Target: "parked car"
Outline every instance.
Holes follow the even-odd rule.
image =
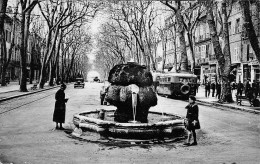
[[[100,82],[100,79],[97,77],[96,76],[93,80],[93,82]]]
[[[84,78],[76,78],[76,80],[74,84],[74,88],[75,88],[79,87],[84,88],[85,84],[84,82]]]

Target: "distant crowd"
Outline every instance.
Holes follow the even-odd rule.
[[[239,83],[233,82],[231,84],[231,89],[232,93],[236,91],[236,95],[240,96],[244,95],[245,97],[246,98],[250,100],[255,99],[258,97],[260,90],[260,85],[258,81],[254,80],[252,84],[251,85],[249,80],[247,80],[245,84],[241,83],[241,81],[237,82]],[[219,99],[220,99],[221,89],[221,83],[219,82],[215,83],[215,82],[210,83],[212,82],[207,81],[205,84],[205,97],[209,97],[210,95],[210,93],[212,93],[212,97],[216,97]],[[215,93],[216,90],[216,95]]]

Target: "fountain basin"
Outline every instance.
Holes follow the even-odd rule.
[[[91,131],[96,132],[103,136],[110,137],[116,139],[139,140],[150,140],[157,139],[162,140],[180,136],[186,132],[184,125],[184,119],[180,116],[173,114],[164,113],[164,115],[158,112],[154,112],[150,111],[148,115],[148,123],[121,123],[113,121],[113,114],[116,110],[110,110],[106,112],[104,120],[98,119],[98,111],[82,112],[73,116],[73,122],[75,126],[83,131]]]

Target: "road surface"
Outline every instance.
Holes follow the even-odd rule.
[[[122,144],[105,144],[91,141],[75,139],[69,133],[73,127],[72,120],[73,114],[84,111],[88,111],[103,108],[108,108],[112,109],[115,107],[109,106],[100,106],[99,91],[101,87],[102,83],[86,83],[85,89],[74,89],[72,84],[68,86],[65,92],[68,98],[65,128],[69,130],[65,131],[55,130],[55,123],[51,121],[55,102],[54,97],[57,89],[55,89],[3,102],[0,103],[0,163],[29,164],[54,164],[110,163],[187,163],[260,163],[260,119],[259,115],[239,111],[215,109],[216,108],[199,105],[199,116],[202,129],[197,131],[198,141],[198,145],[194,146],[186,147],[182,145],[184,140],[173,143],[140,145]],[[149,109],[154,111],[174,113],[185,116],[187,102],[165,98],[158,96],[158,106]]]

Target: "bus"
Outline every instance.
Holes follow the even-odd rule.
[[[158,95],[163,95],[175,98],[179,97],[187,99],[189,96],[190,95],[196,95],[196,91],[198,86],[197,81],[197,76],[193,74],[189,73],[178,73],[170,72],[168,73],[158,73],[154,74],[153,81],[154,79],[154,87]]]

